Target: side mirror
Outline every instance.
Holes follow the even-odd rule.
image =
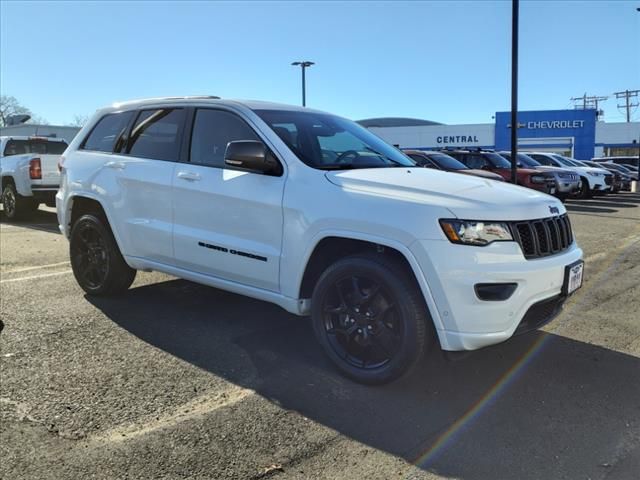
[[[228,142],[224,156],[225,164],[237,168],[278,176],[282,174],[282,167],[278,161],[267,147],[261,141],[245,140]]]

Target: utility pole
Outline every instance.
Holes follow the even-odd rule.
[[[517,113],[518,105],[517,101],[518,73],[518,34],[519,12],[519,0],[512,0],[512,43],[511,47],[512,51],[511,68],[512,66],[511,91],[511,179],[512,183],[517,184],[517,174],[516,167],[517,163],[518,135],[518,128]]]
[[[617,99],[624,99],[625,103],[624,105],[617,105],[618,108],[626,108],[626,121],[628,124],[631,120],[631,109],[634,107],[638,107],[640,103],[634,103],[630,100],[633,98],[637,98],[640,90],[626,90],[622,92],[613,92]]]
[[[306,83],[305,70],[316,63],[309,61],[297,61],[290,64],[293,66],[300,66],[302,73],[302,107],[306,106]]]
[[[583,109],[594,108],[598,111],[598,103],[606,100],[609,98],[606,96],[589,96],[585,93],[582,97],[572,97],[571,99],[574,103],[574,108],[579,109]],[[582,106],[580,107],[577,102],[579,101],[582,102]]]

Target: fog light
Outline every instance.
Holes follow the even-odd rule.
[[[480,300],[487,301],[504,301],[511,297],[517,287],[517,283],[479,283],[474,286],[474,288],[476,295]]]

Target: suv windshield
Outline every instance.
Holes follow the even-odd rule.
[[[26,154],[30,153],[43,154],[51,154],[58,155],[63,153],[67,147],[67,143],[63,141],[49,141],[46,139],[36,139],[22,140],[12,139],[7,142],[3,155],[6,156]]]
[[[356,123],[336,116],[321,113],[280,110],[256,110],[255,112],[264,120],[301,161],[316,169],[337,169],[396,167],[408,167],[415,166],[415,162],[398,150]]]
[[[561,164],[565,166],[573,167],[580,166],[580,165],[575,164],[570,160],[568,158],[553,154],[553,158],[555,159]]]
[[[445,154],[439,153],[432,154],[427,154],[428,158],[430,159],[440,167],[446,170],[464,170],[469,168],[461,162],[450,156]]]
[[[533,168],[541,166],[542,164],[534,159],[525,154],[521,153],[517,153],[518,166],[523,167],[528,167]],[[511,154],[507,152],[502,152],[499,154],[510,162]]]
[[[493,152],[482,152],[486,159],[492,163],[495,168],[511,168],[511,163],[505,159],[505,158],[498,154]]]

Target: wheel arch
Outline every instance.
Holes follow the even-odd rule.
[[[444,328],[426,278],[415,257],[407,246],[397,241],[365,235],[359,235],[352,232],[327,232],[317,236],[305,256],[304,267],[299,280],[297,290],[299,299],[310,299],[312,291],[320,276],[327,267],[339,259],[351,255],[363,252],[375,252],[382,255],[389,255],[396,259],[419,288],[425,301],[427,312],[439,336],[439,331]]]
[[[108,210],[98,198],[93,195],[80,192],[70,196],[67,201],[65,218],[67,223],[66,228],[70,235],[71,230],[77,219],[86,214],[96,214],[105,221],[106,225],[111,231],[114,237],[120,252],[124,255],[123,245],[118,231],[114,228],[114,224],[111,220],[111,216]]]

